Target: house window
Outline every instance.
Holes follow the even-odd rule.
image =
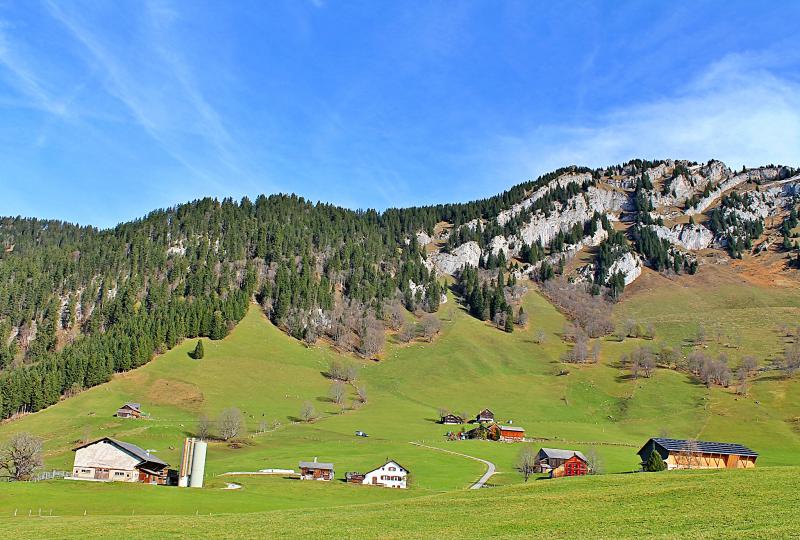
[[[81,469],[81,473],[88,473],[86,474],[93,472],[89,469]]]
[[[121,476],[125,476],[125,472],[117,471],[113,474],[118,477]]]
[[[389,470],[390,471],[394,471],[397,469],[394,467],[389,467],[388,471]]]

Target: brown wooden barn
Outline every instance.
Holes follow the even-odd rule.
[[[447,425],[457,425],[464,424],[464,420],[461,416],[450,413],[443,416],[441,416],[440,423]]]
[[[500,433],[500,440],[507,441],[520,441],[524,440],[525,431],[524,428],[513,426],[509,426],[499,425]]]
[[[128,402],[123,405],[116,411],[115,416],[121,418],[139,418],[144,414],[141,410],[141,405],[138,403]]]
[[[476,417],[476,421],[480,423],[489,422],[495,422],[495,416],[493,412],[489,409],[484,409],[478,413]]]
[[[299,464],[300,474],[300,478],[306,480],[320,480],[329,481],[334,479],[334,465],[331,463],[318,462],[316,457],[313,462],[309,462],[301,461]]]
[[[755,467],[758,453],[740,444],[664,438],[651,438],[638,452],[643,465],[654,450],[659,454],[666,464],[668,470],[677,469],[748,468]]]
[[[591,470],[588,464],[588,460],[581,452],[572,450],[545,448],[541,448],[535,457],[534,466],[534,472],[541,473],[549,473],[551,478],[567,476],[576,476],[588,474]]]

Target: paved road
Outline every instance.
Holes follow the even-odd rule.
[[[410,444],[417,446],[439,451],[478,461],[486,465],[487,466],[487,470],[475,483],[470,486],[470,489],[479,489],[483,487],[492,475],[493,476],[496,472],[496,467],[492,462],[473,456],[468,455],[423,444],[415,442],[411,442]]]

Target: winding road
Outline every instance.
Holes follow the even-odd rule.
[[[493,476],[496,472],[496,466],[491,462],[477,457],[435,447],[415,442],[410,442],[410,444],[420,447],[426,448],[466,458],[481,462],[487,466],[487,470],[476,482],[471,485],[469,489],[479,489],[483,487],[492,475]]]

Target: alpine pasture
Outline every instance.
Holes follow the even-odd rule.
[[[443,330],[433,342],[390,343],[379,362],[342,356],[326,345],[308,348],[272,326],[255,305],[224,341],[204,340],[205,357],[197,361],[191,355],[197,340],[188,340],[142,367],[41,411],[1,425],[0,439],[25,430],[45,439],[45,468],[70,470],[75,446],[83,440],[109,436],[138,444],[176,467],[183,438],[194,434],[200,415],[214,419],[224,408],[237,407],[243,412],[248,429],[233,442],[214,441],[209,446],[205,488],[198,490],[131,484],[99,484],[59,480],[34,483],[0,483],[0,527],[14,528],[24,536],[41,536],[63,525],[63,536],[78,535],[83,522],[99,535],[107,524],[147,537],[140,524],[121,525],[127,515],[153,515],[176,536],[194,524],[225,538],[252,520],[262,520],[276,532],[310,508],[343,527],[363,516],[363,537],[379,535],[378,524],[394,511],[394,537],[434,536],[457,527],[460,520],[442,510],[435,521],[425,514],[431,508],[445,509],[451,505],[488,505],[511,516],[503,536],[539,531],[531,521],[541,505],[554,508],[570,499],[588,514],[606,516],[614,526],[606,535],[621,537],[636,534],[636,526],[623,523],[625,515],[644,517],[664,513],[658,504],[691,509],[693,497],[731,496],[736,487],[762,485],[753,507],[764,504],[772,481],[791,482],[800,441],[795,421],[800,415],[798,383],[767,369],[754,376],[748,396],[737,396],[733,388],[705,387],[683,372],[660,368],[649,378],[630,379],[619,358],[636,346],[669,344],[688,354],[699,321],[736,319],[731,328],[747,328],[735,349],[720,339],[709,340],[712,352],[727,351],[733,364],[744,354],[755,354],[766,363],[783,345],[774,324],[792,322],[798,315],[798,296],[793,288],[765,291],[753,284],[734,286],[723,283],[715,290],[731,308],[725,314],[713,299],[700,305],[691,289],[669,292],[673,301],[667,308],[651,290],[633,288],[614,309],[618,322],[630,317],[656,326],[655,340],[604,337],[598,365],[566,365],[559,358],[568,346],[560,337],[567,319],[534,290],[526,295],[523,306],[530,317],[527,327],[508,334],[467,315],[451,295],[438,312]],[[760,452],[757,470],[712,473],[614,474],[638,470],[637,449],[651,436],[665,435],[741,442]],[[336,482],[304,482],[279,476],[221,475],[270,468],[296,469],[298,461],[315,458],[335,463],[338,480],[349,470],[366,471],[392,457],[411,471],[411,490],[385,490]],[[514,467],[521,444],[575,449],[598,455],[602,474],[580,479],[524,482]],[[437,410],[442,407],[472,415],[484,407],[492,408],[501,424],[511,420],[534,442],[447,441],[443,434],[459,427],[438,425]],[[358,384],[367,385],[368,403],[354,405],[355,391],[350,387],[343,407],[329,400],[326,372],[332,360],[359,365]],[[463,493],[486,469],[480,462],[414,445],[413,441],[493,461],[499,471],[479,493]],[[679,518],[686,528],[668,529],[663,516],[652,523],[653,534],[701,534],[691,519],[711,519],[705,510],[697,508]],[[590,536],[592,518],[579,526],[566,524],[546,529],[551,537]],[[111,415],[125,401],[140,402],[149,419],[117,419]],[[299,422],[300,409],[309,401],[319,414],[313,422]],[[796,489],[779,489],[778,512],[788,503]],[[737,511],[728,533],[747,520]],[[243,489],[223,490],[227,482],[240,483]],[[357,429],[369,433],[367,438],[353,436]],[[652,513],[638,508],[650,504]],[[545,340],[536,344],[541,329]]]

